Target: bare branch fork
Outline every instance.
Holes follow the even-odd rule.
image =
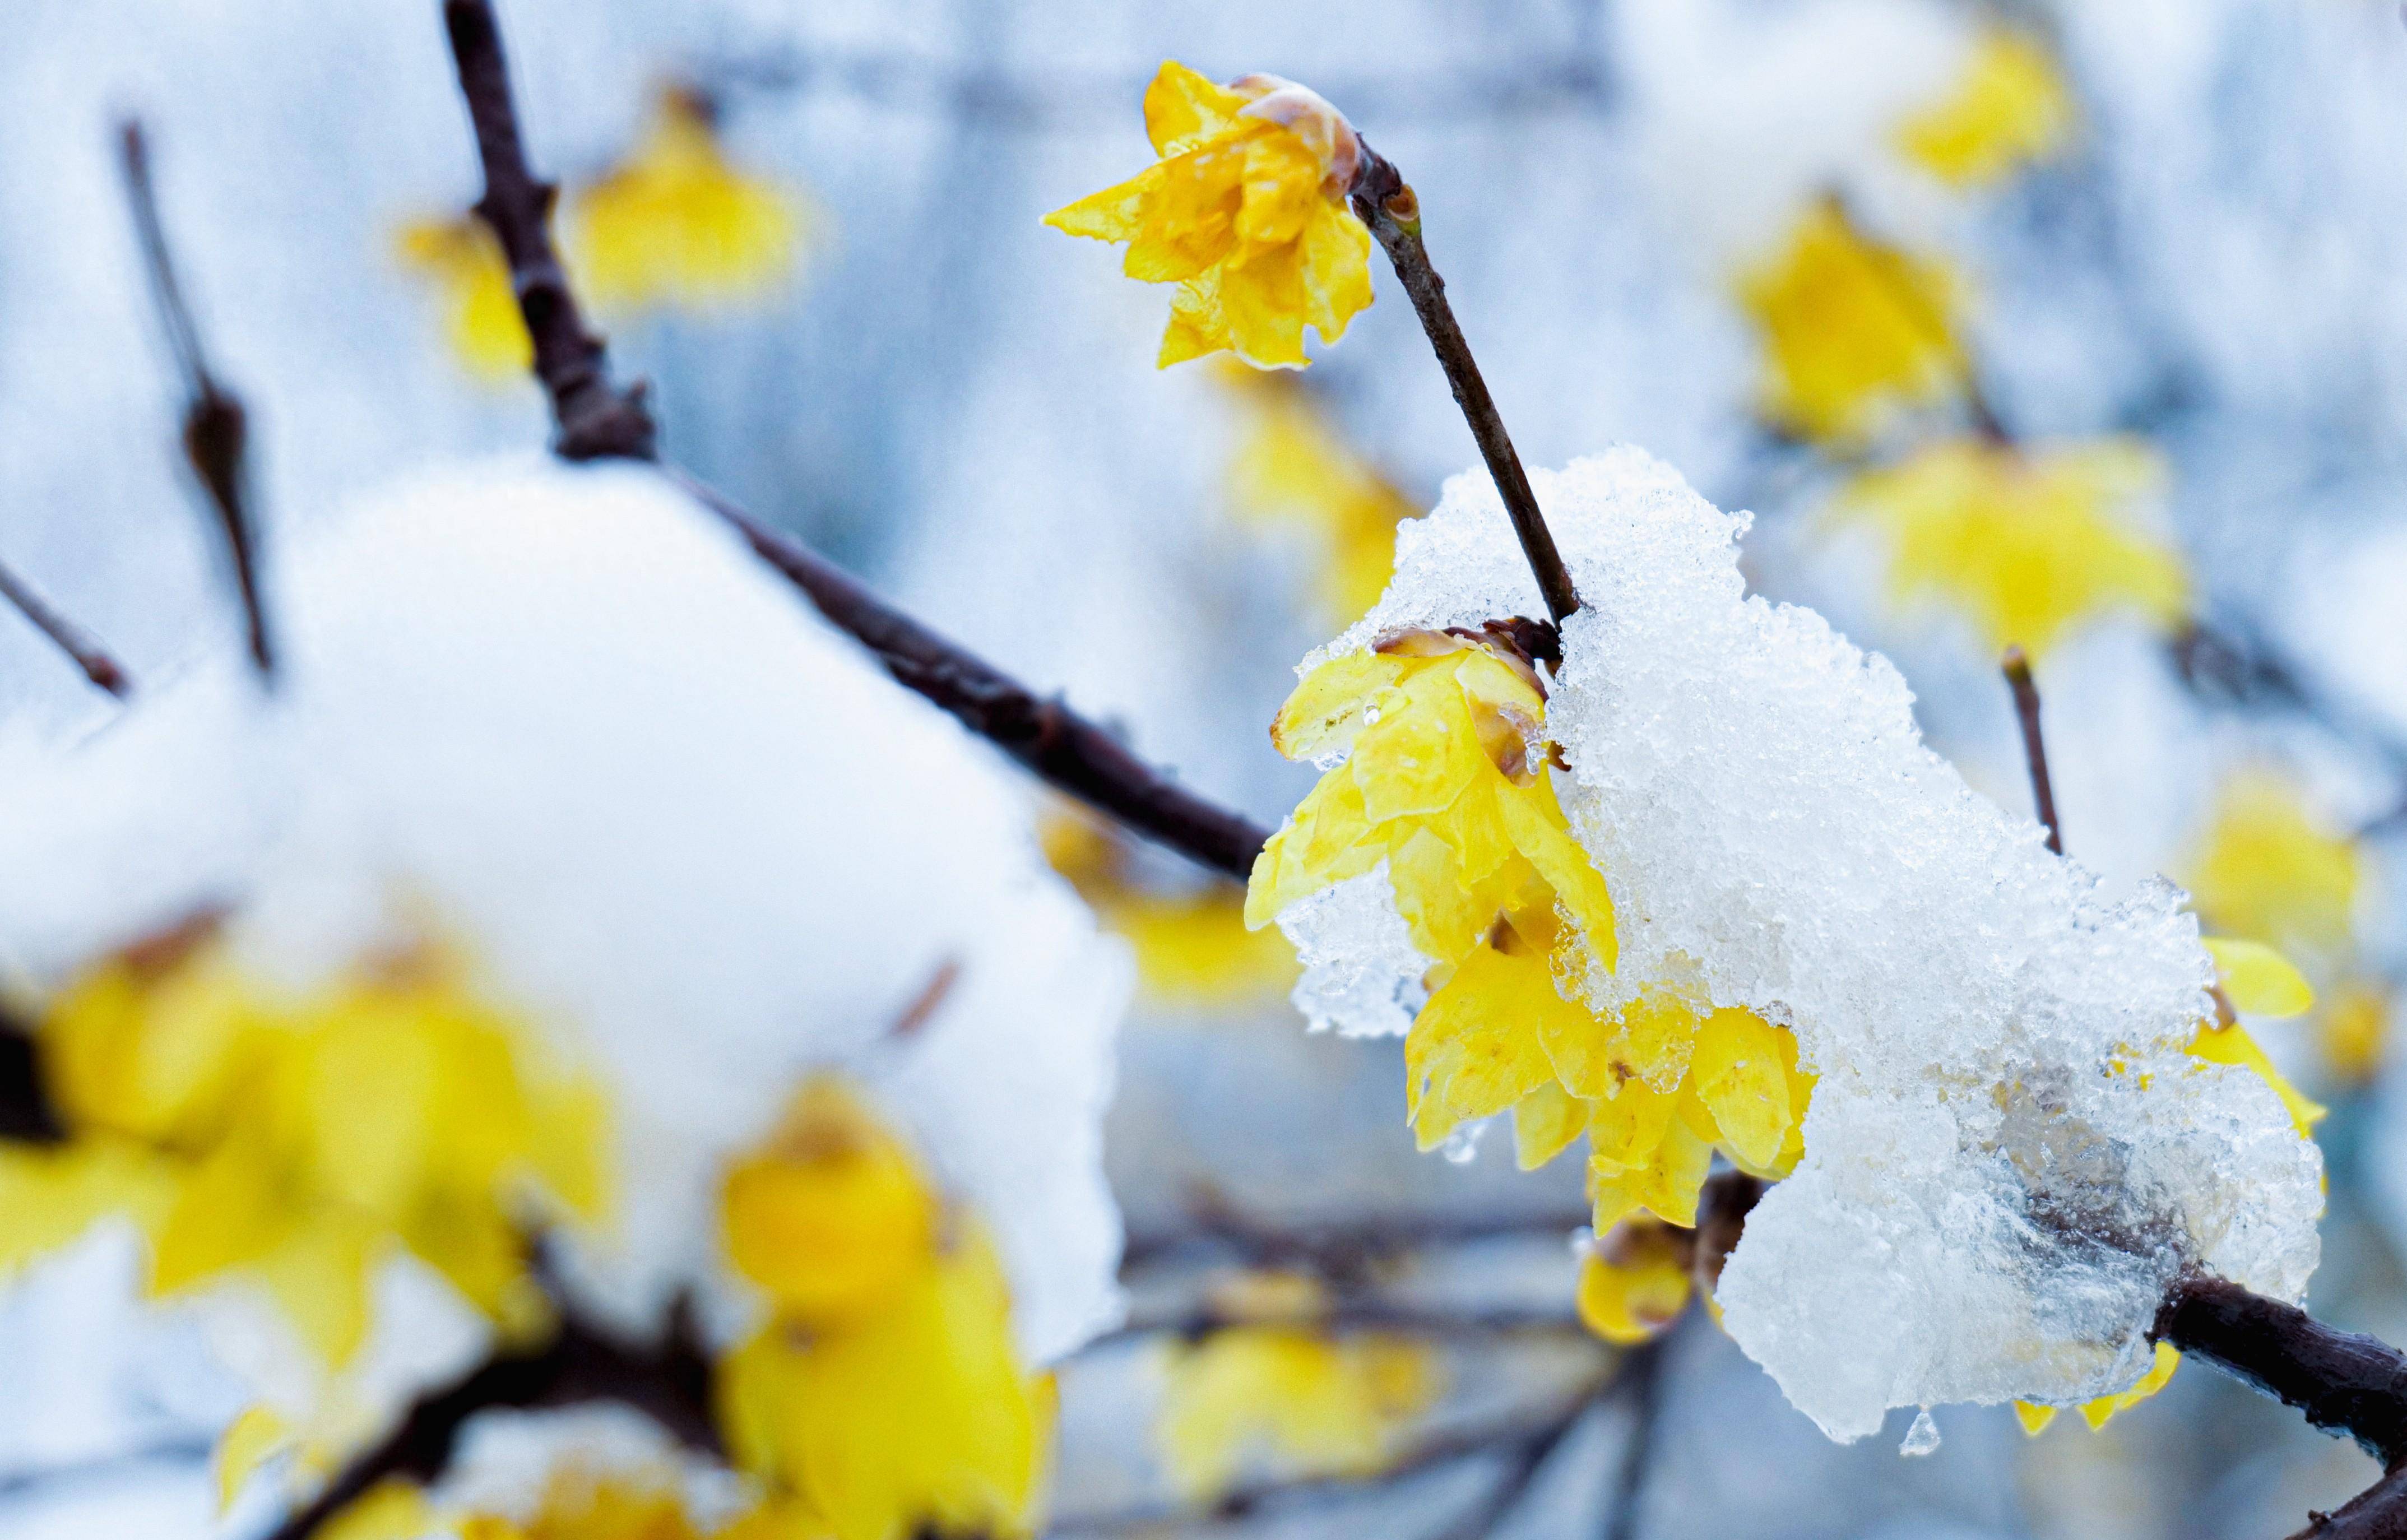
[[[139,121],[128,119],[120,125],[121,168],[152,294],[187,399],[182,424],[182,449],[208,500],[231,560],[236,589],[245,617],[247,646],[260,677],[273,680],[275,654],[259,582],[256,530],[249,497],[247,414],[240,401],[221,385],[207,363],[195,324],[178,278],[154,193],[146,135]]]
[[[1364,142],[1349,197],[1354,209],[1388,256],[1415,309],[1492,477],[1554,622],[1558,626],[1580,606],[1580,599],[1537,503],[1526,472],[1445,293],[1445,283],[1428,258],[1417,195],[1391,163]]]
[[[1190,791],[1130,753],[1107,730],[1054,699],[1047,699],[885,602],[824,559],[683,474],[672,473],[702,504],[730,522],[763,559],[801,589],[829,620],[868,647],[898,681],[932,701],[1048,783],[1212,870],[1244,881],[1270,831]],[[502,244],[534,346],[534,371],[551,401],[558,453],[571,460],[611,458],[657,461],[656,436],[641,386],[621,390],[611,385],[603,341],[586,328],[553,247],[548,222],[556,191],[528,171],[496,20],[490,0],[445,0],[447,31],[484,171],[485,189],[476,209]]]

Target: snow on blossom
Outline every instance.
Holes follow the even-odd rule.
[[[145,692],[121,718],[69,747],[16,740],[0,748],[0,854],[16,878],[0,896],[0,977],[29,999],[62,986],[95,958],[207,907],[223,908],[227,948],[260,976],[303,986],[416,938],[456,948],[481,980],[602,1079],[612,1104],[619,1210],[612,1223],[567,1235],[561,1265],[586,1306],[646,1326],[676,1290],[698,1282],[733,1311],[717,1265],[716,1182],[730,1154],[758,1139],[807,1073],[833,1069],[862,1088],[994,1239],[1010,1283],[1020,1349],[1038,1362],[1061,1355],[1114,1316],[1119,1220],[1099,1169],[1113,1032],[1130,987],[1128,959],[1041,860],[1018,777],[954,723],[898,686],[681,492],[644,468],[572,468],[531,458],[455,464],[366,500],[282,551],[272,587],[290,666],[263,692],[229,650]]]
[[[1619,958],[1578,979],[1593,1007],[1611,1014],[1659,988],[1789,1028],[1817,1084],[1805,1119],[1803,1158],[1754,1211],[1717,1291],[1730,1333],[1833,1438],[1861,1437],[1893,1406],[2017,1399],[2063,1405],[2129,1389],[2153,1362],[2146,1333],[2173,1277],[2202,1270],[2282,1299],[2298,1299],[2317,1259],[2321,1161],[2261,1078],[2189,1057],[2215,973],[2181,891],[2160,881],[2118,897],[2076,863],[2048,853],[2036,826],[1980,797],[1920,740],[1905,683],[1884,659],[1859,651],[1815,612],[1746,596],[1737,560],[1748,516],[1717,511],[1642,450],[1619,449],[1531,478],[1585,603],[1564,624],[1545,726],[1566,762],[1561,806],[1613,895]],[[1396,581],[1370,615],[1305,663],[1364,650],[1382,635],[1544,613],[1489,478],[1476,470],[1450,480],[1435,511],[1401,530]],[[1403,926],[1374,873],[1282,915],[1308,966],[1298,994],[1341,1028],[1393,1028],[1415,997],[1426,961],[1393,944]]]

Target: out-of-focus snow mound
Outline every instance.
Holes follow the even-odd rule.
[[[1643,451],[1624,448],[1531,478],[1586,606],[1566,622],[1546,725],[1572,766],[1564,806],[1617,901],[1620,965],[1586,981],[1601,1007],[1666,981],[1792,1028],[1818,1084],[1805,1125],[1804,1161],[1752,1214],[1719,1290],[1730,1333],[1830,1434],[1847,1439],[1876,1430],[1887,1406],[2016,1398],[2067,1402],[2126,1387],[2147,1362],[2146,1331],[2173,1276],[2199,1268],[2285,1300],[2300,1297],[2316,1260],[2321,1162],[2261,1079],[2188,1057],[2213,973],[2180,891],[2159,881],[2114,903],[2092,874],[2045,850],[2036,827],[1980,797],[1920,741],[1905,684],[1885,661],[1856,649],[1813,611],[1746,597],[1736,557],[1747,517],[1720,513]],[[1364,648],[1384,632],[1544,613],[1488,477],[1474,471],[1450,480],[1435,512],[1401,532],[1397,578],[1378,606],[1319,656]],[[1357,1027],[1390,1026],[1421,960],[1406,958],[1376,990],[1358,977],[1301,987],[1381,1006]],[[1366,957],[1301,905],[1288,917],[1303,942]],[[1325,907],[1348,933],[1373,933],[1382,891]]]
[[[649,1313],[678,1283],[708,1276],[715,1240],[714,1178],[728,1151],[760,1137],[806,1071],[835,1066],[860,1080],[995,1234],[1010,1266],[1023,1346],[1039,1360],[1061,1354],[1112,1317],[1120,1227],[1099,1164],[1114,1030],[1129,989],[1127,959],[1042,862],[1008,767],[933,707],[901,689],[688,498],[649,471],[511,460],[461,464],[371,499],[281,555],[271,592],[288,663],[264,698],[231,656],[142,693],[123,717],[69,751],[17,742],[0,759],[0,950],[22,985],[52,986],[97,953],[209,905],[231,905],[230,940],[253,964],[296,981],[341,968],[398,930],[428,926],[609,1078],[620,1136],[622,1211],[616,1234],[580,1242],[569,1261],[572,1281],[604,1308]],[[898,1036],[897,1025],[946,974],[954,979],[924,1023]]]

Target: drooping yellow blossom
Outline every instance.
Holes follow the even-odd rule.
[[[1579,1318],[1596,1335],[1619,1346],[1634,1346],[1652,1339],[1674,1322],[1685,1309],[1695,1289],[1692,1269],[1694,1235],[1646,1217],[1633,1217],[1621,1221],[1601,1238],[1583,1259],[1576,1297]]]
[[[1433,1403],[1443,1383],[1436,1358],[1427,1345],[1394,1333],[1337,1334],[1293,1320],[1328,1304],[1313,1282],[1295,1274],[1251,1275],[1215,1294],[1224,1315],[1242,1316],[1249,1304],[1288,1320],[1283,1324],[1239,1324],[1216,1331],[1199,1342],[1168,1348],[1159,1441],[1172,1478],[1191,1496],[1207,1500],[1227,1490],[1251,1461],[1267,1458],[1282,1474],[1305,1478],[1374,1474],[1393,1458],[1409,1430]]]
[[[1542,737],[1545,697],[1534,667],[1503,629],[1477,633],[1404,632],[1314,669],[1290,696],[1273,729],[1274,743],[1292,759],[1346,752],[1257,858],[1246,902],[1248,924],[1265,924],[1295,902],[1387,863],[1389,884],[1416,947],[1433,962],[1431,995],[1406,1037],[1407,1106],[1423,1148],[1433,1148],[1460,1124],[1512,1109],[1522,1163],[1541,1164],[1586,1133],[1599,1232],[1641,1206],[1674,1223],[1689,1224],[1715,1148],[1752,1173],[1780,1176],[1802,1155],[1802,1122],[1811,1088],[1790,1034],[1741,1010],[1702,1010],[1659,991],[1606,1018],[1585,1005],[1578,979],[1616,960],[1613,905],[1602,878],[1571,833],[1554,791],[1552,752]]]
[[[1910,116],[1898,126],[1897,142],[1904,154],[1953,187],[1971,188],[1994,183],[2026,164],[2044,158],[2061,147],[2072,132],[2075,116],[2071,93],[2052,56],[2039,41],[2015,30],[1993,26],[1985,29],[1956,85],[1945,98]]]
[[[437,1515],[420,1487],[397,1478],[389,1478],[377,1484],[327,1520],[317,1533],[324,1540],[423,1540],[451,1533],[453,1528]]]
[[[2293,964],[2272,948],[2257,942],[2216,937],[2205,943],[2216,964],[2219,994],[2216,1018],[2203,1022],[2188,1051],[2200,1060],[2249,1068],[2275,1091],[2301,1137],[2311,1137],[2314,1126],[2328,1111],[2305,1096],[2281,1074],[2247,1032],[2231,1017],[2232,1010],[2272,1019],[2300,1016],[2314,1007],[2314,992]]]
[[[738,169],[726,159],[706,103],[689,91],[663,92],[645,135],[622,163],[572,198],[566,236],[569,259],[579,291],[600,309],[634,310],[666,306],[710,308],[755,297],[776,288],[794,266],[805,221],[801,201],[796,193]]]
[[[455,356],[473,374],[489,381],[523,377],[533,363],[533,348],[499,241],[479,218],[467,214],[456,218],[410,221],[398,232],[396,249],[403,264],[433,284],[442,307],[444,334]]]
[[[2220,930],[2260,938],[2305,953],[2329,955],[2343,951],[2352,940],[2363,861],[2353,841],[2311,810],[2300,787],[2272,770],[2253,769],[2237,774],[2227,783],[2186,867],[2185,877],[2200,918]]]
[[[1403,493],[1345,443],[1320,411],[1296,388],[1264,378],[1243,392],[1252,420],[1231,470],[1231,498],[1241,516],[1255,522],[1303,525],[1326,548],[1319,589],[1327,620],[1340,626],[1350,623],[1376,602],[1392,575],[1397,527],[1421,511]]]
[[[838,1081],[818,1077],[805,1086],[769,1143],[731,1168],[721,1191],[727,1247],[732,1265],[763,1290],[779,1316],[805,1326],[837,1325],[880,1309],[903,1284],[934,1266],[938,1206],[908,1153]]]
[[[1123,269],[1132,278],[1178,284],[1158,363],[1161,367],[1225,349],[1258,367],[1303,366],[1303,331],[1309,324],[1326,344],[1340,338],[1352,316],[1370,304],[1369,234],[1346,203],[1360,148],[1346,120],[1307,90],[1268,76],[1249,76],[1223,88],[1176,62],[1165,62],[1146,93],[1144,107],[1149,138],[1161,161],[1135,178],[1056,210],[1045,221],[1072,235],[1129,246]]]
[[[742,1531],[751,1540],[894,1540],[925,1531],[1019,1536],[1035,1529],[1050,1447],[1054,1399],[1049,1376],[1024,1372],[1014,1349],[1007,1286],[990,1245],[965,1216],[947,1215],[903,1148],[847,1091],[826,1079],[805,1086],[786,1120],[763,1148],[733,1169],[721,1198],[730,1258],[769,1298],[772,1318],[719,1364],[719,1422],[736,1465],[765,1485],[767,1500]]]
[[[2092,1432],[2102,1428],[2113,1417],[2160,1391],[2170,1380],[2181,1362],[2181,1354],[2168,1344],[2157,1343],[2151,1368],[2129,1390],[2081,1403],[2078,1409]],[[2026,1433],[2035,1437],[2054,1421],[2060,1407],[2017,1401],[2015,1412]]]
[[[1962,388],[1969,368],[1959,329],[1961,283],[1945,264],[1887,247],[1859,234],[1835,201],[1825,199],[1811,207],[1778,254],[1740,277],[1738,297],[1763,335],[1766,366],[1761,410],[1774,424],[1811,441],[1854,445],[1876,434],[1901,410],[1941,401]]]
[[[604,1201],[604,1113],[596,1088],[547,1063],[523,1026],[476,997],[460,968],[426,948],[294,998],[261,987],[205,938],[161,959],[133,953],[105,961],[52,1004],[37,1040],[48,1088],[73,1136],[55,1160],[98,1162],[85,1181],[120,1191],[151,1234],[150,1288],[162,1295],[239,1276],[264,1286],[305,1341],[330,1365],[346,1362],[366,1330],[368,1285],[377,1266],[397,1248],[415,1253],[513,1337],[541,1330],[548,1309],[529,1271],[521,1225],[548,1209],[595,1218]],[[52,1224],[57,1213],[28,1205],[11,1222]],[[125,1176],[126,1151],[140,1151],[138,1178]]]
[[[1092,816],[1067,803],[1047,810],[1039,822],[1040,842],[1050,864],[1079,891],[1104,927],[1126,938],[1135,955],[1140,985],[1148,999],[1159,1004],[1213,1008],[1275,998],[1290,989],[1298,973],[1293,948],[1277,930],[1248,930],[1241,899],[1218,884],[1207,890],[1173,893],[1161,892],[1133,879],[1128,843]]]
[[[2161,459],[2141,441],[2117,438],[2049,449],[2026,449],[1968,437],[1928,446],[1897,464],[1862,474],[1846,489],[1836,509],[1841,520],[1859,520],[1880,530],[1889,543],[1889,588],[1899,604],[1933,601],[1954,606],[1973,621],[1992,654],[2015,645],[2035,657],[2092,615],[2123,609],[2168,625],[2181,618],[2189,593],[2185,566],[2172,549],[2125,523],[2120,513],[2163,483]]]

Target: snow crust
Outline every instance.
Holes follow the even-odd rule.
[[[1063,1353],[1115,1317],[1119,1222],[1099,1165],[1114,1033],[1131,985],[1127,956],[1040,861],[1024,789],[987,748],[899,686],[682,493],[640,467],[573,468],[533,458],[460,463],[368,499],[282,553],[272,595],[289,664],[267,697],[231,655],[148,691],[117,721],[68,749],[21,741],[0,746],[0,958],[21,989],[52,987],[95,955],[213,903],[232,905],[229,938],[254,965],[299,982],[413,932],[460,945],[490,985],[607,1079],[616,1105],[621,1211],[611,1233],[577,1239],[566,1261],[571,1285],[604,1312],[648,1323],[675,1288],[715,1274],[715,1178],[727,1153],[760,1139],[805,1073],[833,1067],[855,1077],[996,1239],[1009,1267],[1022,1347],[1038,1361]],[[947,971],[954,979],[924,1023],[899,1036],[895,1026]]]
[[[1663,463],[1626,446],[1531,478],[1586,606],[1567,621],[1546,722],[1572,767],[1558,782],[1574,832],[1605,875],[1618,911],[1620,968],[1585,980],[1593,1004],[1609,1008],[1664,980],[1793,1029],[1804,1067],[1817,1074],[1802,1164],[1756,1208],[1720,1284],[1728,1331],[1830,1435],[1847,1441],[1877,1430],[1887,1407],[2015,1398],[2066,1403],[2128,1387],[2149,1363],[2145,1332],[2172,1278],[2200,1269],[2284,1300],[2299,1299],[2317,1259],[2321,1160],[2259,1078],[2187,1057],[2213,973],[2181,891],[2158,879],[2117,902],[2080,865],[2046,851],[2038,827],[1980,797],[1921,741],[1902,678],[1810,611],[1745,596],[1736,556],[1749,516],[1716,511]],[[1365,620],[1307,662],[1368,646],[1382,632],[1545,613],[1488,476],[1476,469],[1451,479],[1430,518],[1403,527],[1395,582]],[[1335,943],[1359,923],[1297,906],[1286,919],[1303,943]],[[1332,990],[1325,961],[1299,991],[1375,1001],[1359,977]]]

